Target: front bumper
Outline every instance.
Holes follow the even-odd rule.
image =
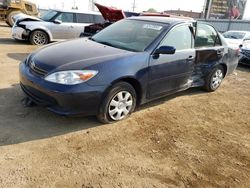
[[[20,75],[20,85],[25,94],[35,103],[39,105],[47,107],[51,111],[56,113],[60,115],[97,115],[98,111],[102,98],[105,88],[104,86],[90,86],[85,83],[72,86],[69,86],[52,83],[45,81],[42,77],[32,74],[29,67],[22,62],[19,67]]]
[[[13,26],[12,31],[12,38],[19,40],[26,40],[28,36],[29,35],[27,31],[21,27],[15,26]]]

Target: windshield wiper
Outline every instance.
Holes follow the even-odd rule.
[[[89,37],[89,40],[91,40],[101,44],[114,47],[114,45],[112,43],[104,41],[98,41],[93,38],[94,37]]]
[[[89,37],[89,40],[91,40],[101,44],[106,45],[112,47],[121,49],[135,52],[139,52],[139,51],[129,48],[119,45],[115,45],[109,42],[103,41],[98,41],[91,37]]]
[[[90,37],[88,39],[92,41],[96,41],[94,38]]]
[[[113,47],[117,47],[116,46],[109,42],[103,41],[98,41],[94,40],[97,42],[101,44]]]

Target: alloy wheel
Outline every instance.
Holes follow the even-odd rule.
[[[45,33],[41,31],[36,31],[33,36],[33,40],[36,45],[42,45],[47,43],[47,37]]]
[[[216,89],[219,87],[223,79],[223,74],[222,70],[218,69],[218,71],[217,69],[213,76],[211,82],[211,88],[215,90]]]

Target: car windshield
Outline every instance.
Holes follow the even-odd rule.
[[[91,38],[93,40],[99,43],[118,48],[123,49],[130,51],[141,52],[145,50],[157,37],[163,31],[164,27],[165,26],[158,23],[145,21],[133,20],[122,20],[120,21],[115,23],[98,33]]]
[[[226,38],[233,39],[243,39],[246,33],[242,32],[227,32],[222,35]]]
[[[42,16],[41,19],[45,21],[49,21],[59,12],[52,10],[49,11]]]

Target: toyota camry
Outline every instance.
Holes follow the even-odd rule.
[[[238,51],[229,48],[221,35],[210,25],[187,19],[150,16],[140,16],[121,20],[106,28],[90,38],[83,38],[52,44],[37,50],[29,55],[20,65],[20,84],[22,89],[27,96],[27,100],[46,107],[51,111],[61,115],[96,115],[101,122],[108,123],[125,119],[134,111],[137,106],[164,96],[193,87],[202,87],[207,91],[212,92],[219,88],[225,76],[233,72],[237,66],[238,60]]]

